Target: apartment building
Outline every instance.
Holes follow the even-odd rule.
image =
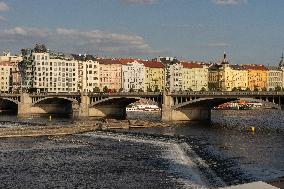
[[[164,89],[165,75],[164,70],[164,66],[161,62],[153,61],[139,61],[144,64],[145,68],[145,77],[144,75],[145,80],[144,91],[154,91],[156,92],[165,90]]]
[[[13,66],[11,62],[7,61],[3,61],[1,62],[0,63],[0,91],[3,92],[12,92],[12,72]]]
[[[273,90],[277,89],[278,90],[282,88],[283,82],[283,72],[279,67],[267,66],[268,72],[267,91],[268,90]]]
[[[77,60],[78,70],[78,92],[95,92],[97,87],[98,89],[99,87],[99,77],[100,75],[99,64],[98,60],[94,56],[85,54],[86,55],[78,54],[80,55],[72,54],[73,57],[76,62]]]
[[[268,74],[268,70],[265,66],[261,65],[249,64],[247,65],[243,65],[244,69],[246,69],[248,73],[248,88],[251,90],[267,90]]]
[[[144,90],[145,82],[145,68],[144,64],[139,62],[136,60],[132,60],[126,61],[120,60],[122,63],[122,71],[123,91],[127,92],[132,91],[142,91]]]
[[[199,63],[195,62],[181,62],[182,66],[182,73],[183,81],[182,90],[185,91],[193,91],[208,90],[208,67],[200,62]]]
[[[100,72],[100,82],[99,87],[102,92],[104,88],[109,90],[115,92],[121,91],[123,87],[122,84],[122,63],[117,59],[108,59],[100,58],[102,59],[98,59]]]

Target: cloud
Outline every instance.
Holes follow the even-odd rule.
[[[73,29],[61,28],[54,29],[36,28],[16,27],[8,29],[0,30],[0,42],[13,43],[26,43],[28,42],[32,45],[39,42],[48,42],[48,44],[58,44],[62,50],[73,52],[78,52],[91,51],[94,53],[100,53],[110,55],[125,55],[129,56],[142,55],[149,55],[154,56],[161,55],[164,51],[154,50],[148,45],[142,37],[137,35],[131,34],[123,34],[107,32],[98,30],[84,31],[77,30]]]
[[[225,43],[211,43],[207,44],[207,46],[212,47],[226,47],[231,46],[229,44]]]
[[[7,19],[5,17],[1,16],[0,17],[0,21],[6,21]]]
[[[247,0],[212,0],[213,3],[220,5],[235,5],[243,3],[247,3]]]
[[[159,1],[157,0],[120,0],[123,2],[129,4],[153,4]]]
[[[9,7],[5,2],[0,2],[0,12],[10,11],[9,10],[10,8]]]

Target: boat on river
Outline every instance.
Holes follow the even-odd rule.
[[[132,105],[127,107],[126,110],[126,111],[133,112],[156,112],[161,111],[161,107],[160,109],[157,105],[151,104],[140,104],[136,105]]]

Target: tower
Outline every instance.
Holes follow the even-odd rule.
[[[283,54],[283,52],[281,58],[281,59],[279,63],[279,69],[280,67],[283,71],[284,67],[284,62],[283,57],[284,59]]]

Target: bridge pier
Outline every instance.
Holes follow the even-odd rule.
[[[90,98],[88,96],[84,95],[82,95],[81,98],[81,102],[79,106],[79,110],[76,111],[76,108],[73,108],[73,115],[76,117],[82,119],[80,118],[85,118],[89,117],[89,112]]]
[[[111,104],[112,105],[101,105],[89,108],[89,116],[92,117],[96,117],[100,118],[104,117],[115,118],[120,118],[118,119],[126,118],[126,108],[124,106]]]
[[[205,121],[211,120],[211,110],[210,108],[202,107],[181,107],[177,109],[174,109],[174,99],[172,96],[164,94],[163,96],[162,115],[162,121],[188,121],[192,120]]]
[[[21,117],[29,117],[31,113],[32,102],[32,98],[26,93],[22,93],[20,97],[21,100],[20,101],[18,104],[18,116]]]

